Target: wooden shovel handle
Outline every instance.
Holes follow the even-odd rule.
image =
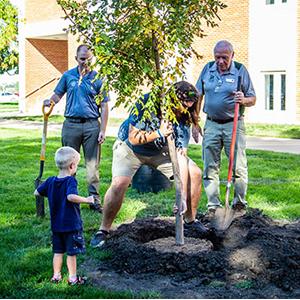
[[[236,142],[236,137],[238,121],[239,113],[239,103],[235,103],[234,111],[234,115],[233,126],[231,143],[230,147],[229,164],[228,172],[227,183],[230,184],[232,179],[232,175],[234,159],[235,146]],[[241,90],[241,76],[238,76],[237,92]]]
[[[46,118],[46,121],[52,112],[55,105],[55,102],[52,100],[51,99],[50,105],[48,111],[46,111],[46,106],[44,105],[42,106],[42,110],[44,118],[44,121]]]
[[[55,102],[51,100],[50,105],[48,110],[46,111],[45,105],[42,106],[42,110],[44,119],[43,129],[42,140],[41,152],[40,157],[40,161],[45,161],[46,143],[47,133],[48,119],[51,113],[52,112],[55,105]]]

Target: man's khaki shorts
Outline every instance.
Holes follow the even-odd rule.
[[[126,143],[121,141],[117,139],[113,146],[112,178],[119,176],[126,176],[132,178],[141,165],[145,164],[153,167],[157,169],[162,173],[169,179],[172,179],[173,173],[172,165],[169,154],[167,153],[149,157],[145,156],[139,155],[133,152]]]

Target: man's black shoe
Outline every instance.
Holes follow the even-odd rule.
[[[232,207],[233,209],[238,211],[242,210],[246,210],[247,206],[247,205],[241,202],[238,202],[232,205]]]
[[[189,223],[185,222],[184,223],[184,229],[187,230],[191,230],[195,231],[200,234],[205,234],[210,230],[202,224],[199,220],[195,219],[195,220]]]
[[[90,243],[91,247],[95,248],[99,248],[103,246],[107,238],[108,234],[108,232],[103,230],[99,230],[94,236],[91,241]]]

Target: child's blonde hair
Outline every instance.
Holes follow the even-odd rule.
[[[55,154],[55,162],[57,167],[61,170],[66,169],[70,166],[72,162],[79,161],[80,159],[80,155],[76,150],[71,147],[67,146],[65,146],[58,149]]]

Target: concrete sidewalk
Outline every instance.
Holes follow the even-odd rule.
[[[300,139],[292,139],[264,137],[259,137],[247,136],[247,149],[262,150],[279,152],[296,154],[300,154]],[[42,131],[43,122],[38,122],[24,121],[12,119],[4,119],[0,118],[0,127],[5,128],[11,128],[34,129],[39,129]],[[56,131],[60,134],[62,124],[48,122],[48,131]],[[118,127],[107,127],[107,136],[116,137],[118,132]],[[192,137],[189,144],[195,144]],[[201,145],[202,140],[200,140],[199,145]]]
[[[247,149],[264,150],[278,152],[282,152],[296,154],[300,154],[300,139],[275,138],[267,137],[258,137],[248,136],[247,139]]]
[[[247,142],[246,140],[247,145],[247,149],[259,150],[270,151],[288,153],[296,154],[300,154],[300,139],[275,138],[269,137],[261,137],[247,136]],[[191,136],[190,144],[195,144],[195,143],[192,137]],[[202,138],[199,142],[200,146],[202,142]]]

